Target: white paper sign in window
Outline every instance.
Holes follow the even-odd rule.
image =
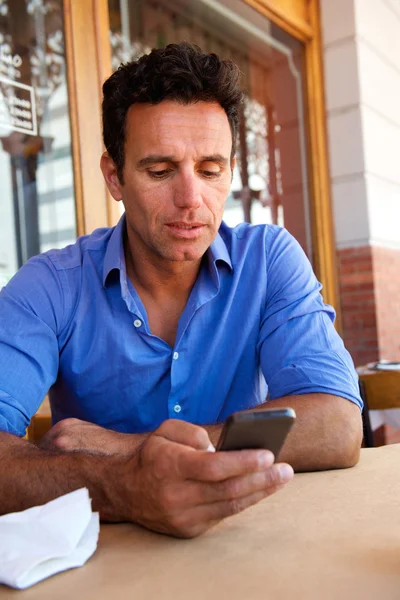
[[[32,87],[0,76],[0,128],[16,131],[30,135],[37,136],[37,126],[35,100],[34,89]]]

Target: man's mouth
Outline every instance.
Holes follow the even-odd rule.
[[[167,223],[166,226],[171,233],[176,237],[180,237],[188,239],[191,239],[197,236],[202,230],[206,226],[202,223],[197,222],[193,223],[181,222],[173,222],[171,223]]]
[[[168,226],[172,226],[181,228],[186,229],[192,229],[190,228],[200,227],[204,225],[203,223],[195,222],[170,222],[172,223],[167,223]]]

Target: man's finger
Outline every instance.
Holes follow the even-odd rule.
[[[170,419],[164,422],[152,435],[163,437],[170,441],[190,447],[197,450],[210,450],[212,445],[210,439],[206,430],[199,426],[187,422],[174,419]]]
[[[259,491],[243,497],[226,501],[204,504],[193,508],[181,513],[171,522],[173,534],[182,537],[194,537],[205,531],[222,520],[228,517],[239,513],[285,487],[285,483],[265,491]]]
[[[247,508],[255,504],[283,488],[286,484],[282,484],[266,490],[258,491],[243,497],[204,505],[198,509],[200,519],[202,518],[207,521],[218,521],[241,512]]]
[[[256,472],[263,471],[272,466],[274,459],[273,454],[267,450],[243,450],[236,451],[209,453],[186,452],[179,455],[180,471],[183,477],[193,480],[215,482]]]
[[[274,464],[267,470],[232,478],[217,482],[207,482],[203,483],[197,482],[196,491],[192,489],[190,494],[196,494],[198,503],[211,503],[232,500],[253,494],[257,492],[267,492],[287,483],[293,478],[293,470],[288,464]]]

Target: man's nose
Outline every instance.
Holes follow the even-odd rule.
[[[200,207],[202,203],[201,189],[201,183],[195,173],[186,173],[181,175],[176,182],[174,193],[174,202],[177,207],[182,208],[187,208],[191,209]]]

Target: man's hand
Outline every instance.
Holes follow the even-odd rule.
[[[84,452],[93,454],[106,455],[132,456],[140,444],[147,438],[148,434],[125,434],[106,429],[94,424],[74,418],[70,418],[60,421],[49,430],[43,437],[39,445],[41,449],[50,450],[54,450],[66,452]]]
[[[237,513],[281,489],[293,476],[293,469],[287,464],[273,464],[274,458],[271,452],[256,450],[215,453],[206,429],[178,420],[167,420],[153,433],[140,435],[119,433],[76,419],[66,419],[56,424],[42,439],[40,447],[46,450],[55,450],[67,453],[76,452],[114,456],[123,459],[122,472],[118,469],[118,481],[114,490],[117,495],[114,499],[119,507],[117,520],[126,520],[136,522],[152,530],[180,537],[196,537],[226,517]]]
[[[130,505],[130,511],[125,518],[158,532],[188,538],[199,535],[226,517],[239,512],[281,489],[293,476],[293,469],[287,464],[273,464],[274,457],[270,451],[248,450],[216,453],[208,451],[210,444],[209,434],[202,428],[179,420],[170,420],[164,422],[138,449],[134,456],[127,464],[127,483],[125,505]]]

